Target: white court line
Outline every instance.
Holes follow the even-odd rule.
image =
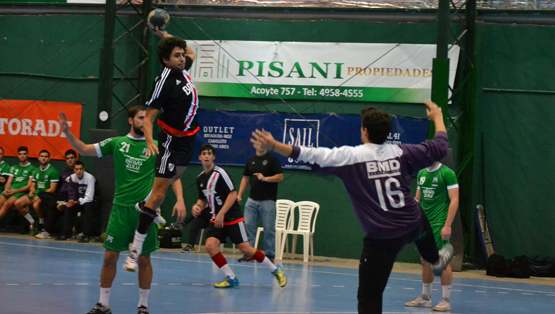
[[[343,288],[346,286],[338,285],[332,285],[332,287],[337,288]]]
[[[508,292],[498,292],[498,294],[508,294]]]
[[[122,285],[128,286],[132,286],[136,284],[134,283],[122,283]]]
[[[31,286],[40,286],[43,284],[39,283],[30,283]]]
[[[198,283],[194,283],[191,285],[196,286],[203,286],[206,284]]]
[[[473,292],[477,293],[486,293],[486,291],[482,291],[477,290]]]
[[[64,283],[53,283],[53,285],[58,286],[63,286],[66,284]]]
[[[521,293],[524,295],[535,295],[532,293]]]
[[[168,283],[168,285],[179,286],[181,286],[181,283]]]
[[[498,287],[464,284],[453,284],[453,286],[479,288],[501,290],[520,292],[525,292],[545,294],[553,294],[553,291],[543,291]],[[105,254],[105,252],[100,252],[87,250],[73,249],[54,247],[48,247],[28,244],[12,243],[0,242],[0,244],[29,247],[58,250],[98,254]],[[282,268],[288,271],[303,272],[338,275],[358,277],[358,273],[354,274],[343,273],[339,272],[298,269],[294,269]],[[152,259],[175,261],[193,263],[213,264],[213,261],[195,261],[173,258],[154,256],[150,255]],[[389,280],[396,280],[414,282],[421,282],[421,279],[406,279],[390,277]],[[249,265],[235,264],[232,267],[248,267],[255,268],[255,265]],[[332,266],[324,266],[328,268]],[[203,314],[209,314],[208,312]]]
[[[81,285],[86,286],[90,284],[88,283],[76,283],[76,285]]]
[[[402,288],[405,290],[415,290],[415,288]]]

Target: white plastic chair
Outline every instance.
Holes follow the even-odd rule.
[[[316,221],[320,205],[314,202],[308,201],[302,201],[294,204],[291,210],[291,216],[294,217],[296,208],[298,208],[299,214],[299,222],[296,230],[291,230],[291,228],[287,228],[283,233],[282,242],[280,250],[280,258],[282,258],[286,242],[287,244],[287,238],[289,234],[293,235],[292,250],[292,257],[294,260],[297,238],[298,234],[303,236],[303,261],[308,263],[308,255],[311,254],[311,261],[314,257],[313,238]],[[293,221],[294,218],[290,219]]]
[[[292,206],[296,203],[292,201],[284,199],[277,199],[276,202],[276,212],[275,229],[276,227],[275,236],[275,258],[279,260],[281,257],[278,252],[281,247],[281,244],[283,235],[283,231],[292,227],[293,223],[291,219],[295,220],[290,213]],[[255,243],[254,247],[257,248],[260,237],[260,233],[264,231],[264,227],[258,227],[255,239]]]

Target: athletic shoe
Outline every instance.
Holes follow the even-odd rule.
[[[66,241],[70,239],[70,237],[62,234],[62,235],[57,236],[55,240],[62,241]]]
[[[287,282],[287,278],[286,277],[283,273],[281,266],[277,266],[277,268],[272,274],[277,280],[281,288],[285,286]]]
[[[439,252],[439,260],[436,264],[432,265],[431,266],[432,271],[435,276],[441,276],[445,268],[449,263],[451,259],[453,256],[453,246],[449,243],[447,243]]]
[[[170,224],[171,228],[171,229],[176,230],[183,230],[185,228],[186,224],[182,221],[180,222],[175,222]]]
[[[431,299],[425,300],[421,297],[423,296],[419,296],[418,298],[412,301],[405,303],[405,306],[410,307],[419,307],[430,308],[432,307],[432,303]]]
[[[140,314],[149,314],[149,312],[148,308],[144,306],[141,306],[137,308],[137,313]]]
[[[237,278],[232,279],[228,276],[226,276],[226,277],[222,283],[218,284],[214,284],[214,287],[217,288],[230,288],[234,287],[239,286],[239,282]]]
[[[68,202],[62,201],[58,201],[57,204],[57,209],[58,211],[62,211],[65,210],[67,203]]]
[[[128,271],[130,272],[134,272],[136,271],[138,267],[138,263],[139,255],[137,251],[136,250],[132,250],[127,257],[123,265],[123,268]]]
[[[109,308],[103,307],[101,303],[97,303],[90,312],[86,313],[89,314],[112,314],[111,309]]]
[[[433,309],[433,311],[439,311],[443,312],[447,311],[451,311],[451,306],[448,300],[442,299],[438,305],[436,305]]]
[[[156,211],[157,216],[155,217],[154,218],[154,222],[159,228],[163,227],[166,223],[166,221],[161,214],[161,209],[159,208],[157,208]]]
[[[50,239],[51,237],[51,235],[43,229],[42,230],[42,231],[36,235],[35,234],[35,238],[40,239]]]
[[[181,250],[181,253],[184,253],[195,252],[195,250],[194,246],[189,244],[190,245],[188,245]]]
[[[84,237],[80,237],[78,241],[80,243],[88,243],[90,242],[90,238],[87,236],[82,236]]]
[[[237,262],[254,262],[254,260],[252,259],[253,258],[246,255],[245,255],[237,260],[239,261]]]

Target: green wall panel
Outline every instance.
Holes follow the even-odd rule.
[[[0,30],[0,97],[18,99],[40,99],[83,103],[82,140],[89,142],[89,129],[95,128],[98,79],[98,66],[104,23],[102,16],[49,15],[45,16],[0,16],[0,22],[4,26]],[[203,18],[188,19],[174,17],[169,27],[171,33],[188,39],[330,42],[397,43],[434,44],[436,36],[436,26],[432,24],[406,23],[378,23],[322,20],[308,21],[288,21],[213,19]],[[359,258],[363,235],[353,211],[342,183],[333,177],[324,177],[303,171],[285,171],[285,181],[280,184],[278,197],[297,201],[308,200],[318,202],[321,206],[314,241],[316,255],[350,258]],[[240,111],[269,111],[314,113],[333,112],[345,114],[358,114],[362,108],[371,104],[324,101],[291,101],[286,103],[272,100],[213,98],[202,97],[201,108]],[[138,58],[138,48],[131,37],[126,37],[117,43],[115,53],[116,64],[124,69],[129,69],[136,65]],[[425,117],[424,107],[420,105],[375,103],[370,105],[389,111],[393,114],[421,118]],[[186,204],[190,207],[198,196],[193,182],[202,169],[198,166],[190,166],[183,178]],[[113,118],[112,127],[122,135],[128,132],[125,109]],[[120,99],[126,101],[135,94],[134,88],[126,82],[117,85],[115,91]],[[170,217],[175,197],[170,191],[163,207],[163,214],[172,222],[175,218]],[[412,246],[402,252],[399,260],[417,262],[418,254]],[[242,167],[226,167],[237,186],[242,178]],[[160,66],[154,57],[151,61],[152,75],[151,80],[159,73]],[[119,18],[128,28],[136,22],[137,18],[124,16]],[[84,157],[84,161],[94,173],[93,158]],[[116,38],[126,29],[116,21]],[[49,77],[34,77],[26,79],[25,73],[38,73]],[[112,115],[122,108],[114,98]],[[449,109],[455,117],[460,111],[456,104]],[[451,134],[452,146],[456,146],[456,133]],[[60,169],[65,167],[64,162],[56,162],[55,166]],[[114,77],[122,77],[121,73],[115,70]]]

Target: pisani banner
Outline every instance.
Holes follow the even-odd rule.
[[[246,41],[202,41],[188,40],[188,44],[196,51],[197,59],[189,71],[201,96],[234,97],[270,99],[288,99],[377,102],[422,103],[431,97],[432,62],[436,54],[436,45],[392,44],[334,43],[280,42]],[[451,46],[449,50],[450,67],[449,82],[453,87],[460,49],[458,46]]]
[[[244,166],[248,158],[253,155],[255,151],[250,141],[252,131],[263,128],[271,132],[275,139],[290,145],[312,147],[327,147],[331,148],[347,145],[355,146],[361,144],[361,135],[360,131],[361,119],[360,115],[317,114],[300,116],[295,114],[275,113],[228,112],[207,110],[201,110],[198,114],[198,121],[201,128],[197,134],[195,152],[204,144],[210,144],[216,148],[216,164],[221,165]],[[388,137],[387,143],[399,144],[403,143],[414,144],[420,143],[425,140],[429,121],[404,117],[393,117],[393,123],[392,130]],[[291,158],[286,158],[279,156],[283,169],[300,169],[309,170],[310,166],[306,164],[297,162]],[[199,164],[198,158],[193,157],[192,163]]]

